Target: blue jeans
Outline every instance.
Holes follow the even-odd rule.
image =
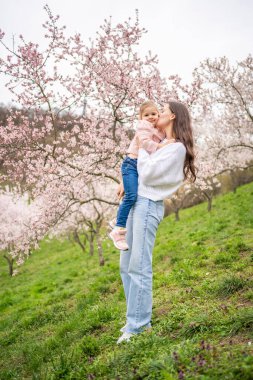
[[[147,198],[138,195],[137,201],[132,208],[128,217],[127,224],[127,232],[126,239],[129,246],[129,251],[120,251],[120,273],[123,284],[127,307],[126,316],[127,322],[125,331],[131,333],[137,334],[141,332],[146,328],[151,326],[152,304],[152,255],[157,229],[159,224],[163,218],[164,212],[164,208],[163,201],[153,201]]]
[[[123,200],[120,205],[117,213],[117,217],[116,226],[126,227],[127,220],[129,213],[137,198],[138,186],[137,159],[133,159],[127,156],[123,161],[121,168],[121,170],[125,194]]]

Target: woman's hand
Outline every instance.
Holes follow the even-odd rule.
[[[124,196],[124,189],[123,182],[121,181],[118,187],[117,192],[117,193],[119,200]]]

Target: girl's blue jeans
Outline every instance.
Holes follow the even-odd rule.
[[[130,212],[127,221],[127,232],[126,239],[130,250],[120,252],[120,274],[122,279],[127,306],[126,317],[127,322],[125,331],[131,333],[137,334],[141,332],[146,328],[151,326],[152,304],[152,255],[157,229],[159,224],[163,218],[164,212],[164,208],[163,201],[153,201],[147,198],[138,195],[137,200]]]
[[[129,213],[137,198],[138,186],[137,159],[134,159],[127,156],[123,161],[121,168],[122,177],[123,181],[125,195],[118,209],[117,215],[116,226],[125,227]]]

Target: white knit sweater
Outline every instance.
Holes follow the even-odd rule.
[[[137,168],[139,176],[138,194],[154,201],[163,200],[172,196],[183,182],[184,177],[183,170],[186,153],[186,149],[183,143],[179,142],[175,142],[167,145],[151,154],[147,153],[143,148],[139,149]]]

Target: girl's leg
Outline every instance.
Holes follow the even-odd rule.
[[[131,249],[124,260],[122,256],[121,271],[125,278],[124,281],[126,285],[127,301],[127,325],[125,331],[131,333],[139,333],[146,327],[151,325],[152,305],[152,253],[155,241],[156,233],[159,224],[163,217],[164,210],[162,201],[155,202],[147,198],[139,196],[133,208],[132,234]],[[128,264],[128,271],[126,275],[126,267]]]
[[[123,200],[118,209],[116,226],[121,227],[126,227],[126,224],[129,213],[137,198],[138,183],[137,160],[132,159],[128,157],[123,161],[122,168],[122,176],[125,194]]]
[[[128,217],[126,226],[127,230],[126,239],[129,249],[125,251],[120,251],[120,273],[123,285],[125,295],[126,299],[126,303],[127,305],[129,291],[129,287],[131,279],[131,278],[128,273],[128,269],[131,256],[132,243],[133,233],[133,207],[130,212]]]

